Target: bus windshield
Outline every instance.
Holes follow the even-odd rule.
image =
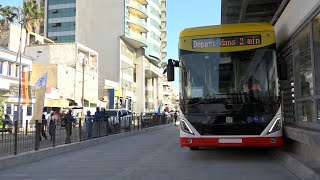
[[[263,48],[234,52],[195,52],[180,50],[181,70],[181,109],[190,123],[198,130],[200,134],[233,135],[249,134],[254,135],[260,134],[262,131],[272,119],[280,107],[276,60],[274,48]]]
[[[226,95],[239,94],[245,95],[245,94],[253,96],[256,99],[262,101],[276,101],[279,95],[279,92],[277,86],[277,77],[275,53],[273,49],[262,48],[258,49],[236,52],[222,52],[196,53],[198,52],[190,53],[185,53],[181,50],[180,57],[182,64],[183,95],[185,99],[197,98],[214,97],[218,98]]]

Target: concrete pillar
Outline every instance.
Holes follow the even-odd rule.
[[[147,78],[146,80],[146,84],[145,86],[149,89],[147,89],[145,94],[146,96],[146,98],[147,106],[145,107],[147,111],[150,111],[150,109],[153,109],[152,102],[148,101],[153,98],[153,89],[152,87],[153,83],[152,79],[153,80],[152,78]]]
[[[137,53],[137,61],[138,63],[136,67],[136,86],[137,84],[136,93],[136,100],[137,98],[136,105],[136,113],[145,112],[145,65],[144,61],[145,59],[143,53],[144,53],[143,50],[138,50]]]
[[[156,112],[157,109],[158,99],[158,91],[157,82],[158,84],[157,78],[153,78],[153,102],[154,100],[153,104],[153,108]]]

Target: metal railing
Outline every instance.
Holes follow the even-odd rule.
[[[22,152],[32,151],[36,151],[40,149],[62,145],[76,142],[89,140],[95,138],[134,131],[138,131],[142,129],[172,123],[174,122],[173,118],[169,116],[153,114],[134,114],[119,118],[115,117],[102,117],[101,119],[97,120],[93,118],[81,119],[74,121],[66,121],[62,119],[50,121],[49,123],[38,121],[34,124],[31,124],[27,121],[24,128],[18,128],[18,125],[13,124],[5,126],[3,125],[0,129],[0,156],[15,155]]]

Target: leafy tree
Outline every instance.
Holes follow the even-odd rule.
[[[18,15],[14,12],[14,8],[10,6],[1,6],[0,4],[0,41],[1,39],[0,46],[2,46],[7,47],[9,40],[9,24],[15,21],[15,20],[17,16]]]
[[[29,32],[34,32],[43,24],[44,20],[44,13],[42,9],[33,1],[24,1],[22,10],[21,8],[20,10],[21,14],[21,19],[19,23],[26,29],[26,40]],[[27,42],[27,40],[25,46],[26,49]],[[25,53],[25,48],[24,51]]]

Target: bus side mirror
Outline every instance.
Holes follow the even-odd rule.
[[[287,63],[284,61],[279,64],[278,65],[278,72],[279,80],[287,80],[288,76],[287,78]]]
[[[167,72],[167,81],[174,81],[174,63],[172,59],[169,59],[168,62],[166,70]]]

